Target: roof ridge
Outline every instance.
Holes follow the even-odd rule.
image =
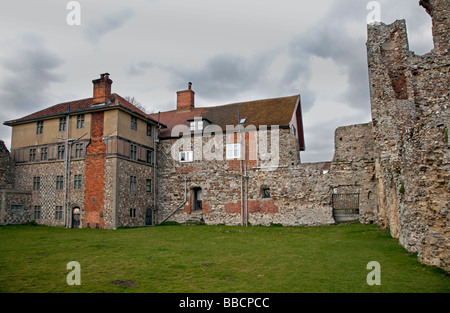
[[[208,106],[195,107],[194,110],[197,109],[206,109],[233,105],[242,104],[246,104],[254,102],[268,101],[273,100],[284,99],[298,97],[300,96],[300,94],[296,94],[296,95],[269,98],[261,99],[251,100],[236,102],[225,104],[218,105]],[[180,110],[175,109],[173,110],[164,111],[153,113],[146,114],[149,115],[156,115],[159,113],[166,113],[177,112]],[[181,111],[179,112],[183,112],[185,111]]]

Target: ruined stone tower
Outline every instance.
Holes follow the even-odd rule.
[[[390,228],[392,236],[399,239],[402,245],[410,251],[419,253],[419,261],[450,270],[449,241],[450,234],[449,223],[449,193],[450,189],[449,176],[450,170],[448,133],[449,127],[449,21],[449,0],[421,0],[420,3],[432,17],[433,23],[434,50],[420,57],[409,50],[405,20],[397,21],[390,25],[374,24],[368,26],[368,40],[367,44],[371,103],[376,156],[376,177],[378,181],[378,198],[379,204],[378,223]]]

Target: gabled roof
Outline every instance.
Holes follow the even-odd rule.
[[[300,108],[300,95],[293,96],[236,103],[224,105],[207,107],[199,107],[188,110],[176,110],[157,113],[148,115],[152,118],[160,121],[168,127],[162,130],[159,138],[164,139],[171,138],[171,129],[177,125],[188,125],[188,120],[192,120],[196,117],[202,117],[221,127],[224,133],[226,130],[226,126],[229,125],[235,126],[239,124],[238,115],[241,119],[246,118],[244,126],[253,125],[257,128],[264,125],[269,127],[277,125],[281,128],[285,128],[289,127],[293,117]],[[300,148],[304,147],[302,125],[300,120],[299,138]]]
[[[114,108],[121,108],[126,110],[152,122],[158,123],[141,110],[116,93],[110,95],[110,102],[103,104],[98,104],[94,103],[94,98],[89,98],[66,102],[57,104],[21,118],[4,122],[5,125],[12,126],[19,124],[43,119],[71,114],[80,113],[98,110],[102,110]],[[165,124],[161,126],[165,129]]]

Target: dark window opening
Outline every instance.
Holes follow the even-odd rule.
[[[130,126],[132,130],[137,130],[137,118],[133,116],[131,116],[131,126]]]
[[[193,207],[192,210],[195,211],[202,211],[202,189],[198,187],[193,189],[193,204],[192,202]]]
[[[82,115],[78,115],[77,118],[77,127],[75,128],[79,129],[84,128],[84,114],[80,114]]]
[[[59,119],[59,131],[65,131],[66,123],[66,117],[63,117]]]
[[[43,132],[43,124],[44,122],[42,121],[38,121],[37,124],[36,134],[42,134]]]

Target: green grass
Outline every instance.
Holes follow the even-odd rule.
[[[319,227],[246,227],[212,226],[165,226],[111,230],[91,229],[69,229],[41,226],[0,226],[0,292],[134,292],[167,293],[190,292],[235,293],[372,292],[420,292],[450,292],[450,278],[440,270],[420,264],[416,258],[399,245],[397,240],[391,238],[388,231],[371,225],[354,224]],[[69,261],[78,261],[81,267],[81,286],[69,286],[65,280],[70,271],[65,267]],[[381,286],[369,286],[365,280],[370,271],[365,268],[370,261],[378,261],[381,266]],[[133,281],[135,286],[117,285],[111,281]]]

